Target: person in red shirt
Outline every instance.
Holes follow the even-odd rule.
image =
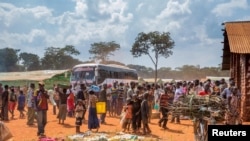
[[[39,82],[39,88],[36,92],[34,96],[34,103],[35,109],[37,112],[37,118],[38,130],[37,135],[40,136],[46,136],[44,135],[45,129],[45,128],[47,121],[47,116],[48,104],[47,100],[49,97],[48,93],[47,92],[44,87],[44,83],[43,82]]]
[[[126,99],[127,103],[125,107],[124,105],[125,117],[123,124],[122,123],[123,132],[126,132],[127,129],[129,132],[131,122],[132,120],[132,103],[131,98],[128,98]]]
[[[199,92],[199,95],[203,96],[204,95],[209,95],[211,93],[210,89],[210,85],[206,84],[205,83],[204,90]]]
[[[171,91],[169,87],[165,87],[164,89],[164,93],[161,93],[159,100],[160,111],[161,111],[162,116],[160,120],[158,121],[158,125],[164,129],[167,129],[168,113],[169,111],[168,106],[168,102],[170,98],[171,100]]]

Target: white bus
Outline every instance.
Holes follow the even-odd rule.
[[[119,83],[125,83],[123,84],[129,83],[132,81],[138,82],[138,75],[136,70],[135,69],[131,69],[125,66],[118,65],[112,64],[101,64],[91,63],[87,63],[85,64],[80,64],[73,67],[71,73],[70,82],[72,85],[77,84],[81,84],[83,83],[87,85],[87,86],[94,85],[100,86],[101,85],[105,83],[108,84],[114,84],[112,83],[116,81]]]

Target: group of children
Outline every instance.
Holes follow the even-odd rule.
[[[25,118],[25,113],[24,115],[25,109],[26,98],[24,92],[24,91],[19,88],[21,87],[16,87],[12,86],[10,87],[7,85],[3,86],[5,87],[1,87],[2,91],[1,89],[0,95],[1,103],[0,108],[1,106],[0,113],[0,119],[6,121],[8,121],[9,120],[8,111],[11,115],[11,119],[14,119],[14,111],[17,110],[19,111],[19,118]]]
[[[143,126],[142,131],[143,129],[143,133],[141,134],[149,134],[151,133],[151,129],[149,127],[148,122],[149,124],[149,120],[150,112],[149,114],[150,105],[148,103],[149,93],[146,92],[142,95],[142,99],[141,99],[139,112],[135,113],[132,111],[134,111],[133,107],[134,101],[135,103],[134,99],[128,98],[127,97],[126,102],[127,102],[123,109],[123,112],[121,122],[123,130],[123,132],[129,131],[130,129],[131,123],[132,125],[133,119],[131,118],[135,117],[135,114],[140,117],[139,120],[141,120]],[[134,97],[136,97],[136,94],[134,94]],[[133,132],[135,133],[135,130],[133,129],[134,130]],[[140,126],[139,124],[138,126]]]

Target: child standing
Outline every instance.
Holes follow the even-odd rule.
[[[129,131],[130,126],[132,118],[132,103],[131,98],[127,98],[126,101],[127,103],[125,107],[124,106],[125,110],[124,108],[125,112],[125,118],[122,125],[123,131],[124,132],[126,132],[127,129]]]
[[[80,127],[82,124],[83,116],[83,112],[87,109],[84,109],[83,102],[81,99],[78,99],[77,102],[75,109],[75,114],[76,120],[75,125],[76,123],[76,133],[82,133],[80,131]]]
[[[14,119],[14,111],[16,106],[17,98],[14,87],[13,85],[10,90],[10,94],[8,100],[9,98],[8,105],[8,109],[11,114],[11,119]]]
[[[143,135],[150,134],[151,132],[151,131],[148,124],[149,120],[148,121],[149,117],[149,107],[148,102],[149,92],[148,94],[147,92],[143,94],[143,100],[141,104],[141,115],[143,126]]]
[[[18,103],[17,110],[18,110],[20,114],[19,118],[25,118],[24,115],[23,110],[24,112],[25,102],[25,96],[22,90],[21,89],[20,94],[18,97]]]

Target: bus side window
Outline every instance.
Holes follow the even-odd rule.
[[[105,78],[107,77],[108,79],[109,75],[109,72],[106,70],[104,70]]]
[[[127,79],[128,77],[128,73],[124,72],[124,78]]]
[[[112,78],[113,78],[112,71],[109,72],[109,77]]]
[[[114,72],[114,78],[118,78],[118,72]]]
[[[120,80],[121,76],[121,72],[117,72],[117,78],[119,78]]]
[[[109,76],[108,73],[108,71],[104,70],[103,70],[102,74],[103,72],[103,76],[101,77],[105,78]]]
[[[106,76],[106,71],[104,70],[99,70],[99,72],[98,83],[102,83],[104,80]]]
[[[129,74],[128,78],[131,78],[129,79],[133,78],[133,73],[131,72],[127,73]]]
[[[118,76],[120,79],[124,79],[125,78],[124,71],[123,73],[122,71],[118,73]]]
[[[104,70],[99,70],[99,77],[105,77],[105,73]]]

